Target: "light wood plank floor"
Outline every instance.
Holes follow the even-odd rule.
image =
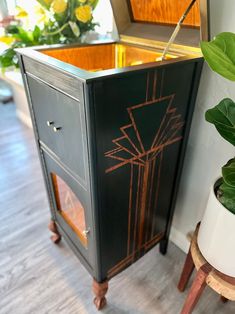
[[[87,314],[97,313],[92,303],[91,285],[92,281],[87,272],[63,241],[58,247],[51,243],[47,226],[49,219],[48,205],[33,137],[32,131],[23,126],[16,118],[14,105],[0,105],[0,314],[53,314],[57,313],[70,314]],[[185,256],[176,246],[170,243],[168,255],[164,257],[158,254],[158,248],[154,249],[132,266],[111,280],[108,295],[108,306],[102,312],[106,314],[179,314],[188,290],[182,294],[177,291],[176,286]],[[225,305],[221,303],[216,293],[207,287],[194,313],[208,314],[235,313],[235,303],[229,302]]]

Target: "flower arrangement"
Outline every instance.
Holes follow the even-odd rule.
[[[0,68],[6,68],[12,66],[18,67],[18,60],[14,49],[31,46],[48,44],[49,45],[59,43],[65,44],[69,43],[80,42],[83,35],[88,31],[93,30],[97,24],[93,22],[93,12],[99,0],[36,0],[38,4],[35,7],[35,24],[32,29],[29,25],[29,21],[30,15],[24,9],[17,7],[18,11],[15,21],[5,28],[5,36],[0,37],[0,41],[5,43],[10,46],[0,56]]]

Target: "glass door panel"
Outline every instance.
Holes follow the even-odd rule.
[[[56,174],[52,173],[51,175],[55,193],[57,205],[60,213],[64,219],[78,236],[82,244],[87,247],[86,225],[85,218],[84,208],[78,198],[73,192],[67,184]]]

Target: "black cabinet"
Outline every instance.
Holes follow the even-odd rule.
[[[107,290],[107,281],[137,260],[158,243],[162,254],[166,252],[172,218],[188,135],[192,117],[203,61],[199,49],[194,48],[193,52],[177,51],[173,49],[166,60],[157,63],[161,50],[140,40],[139,43],[116,42],[47,48],[36,51],[31,49],[20,49],[18,53],[32,117],[41,162],[51,208],[52,220],[50,228],[55,234],[53,240],[58,241],[62,235],[94,279],[93,289],[96,295],[95,304],[100,309],[105,303],[105,294]],[[94,57],[98,52],[100,59]]]

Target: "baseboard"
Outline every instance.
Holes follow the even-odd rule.
[[[23,111],[16,110],[16,114],[17,116],[27,127],[32,128],[32,124],[31,119],[28,115],[22,112]]]
[[[176,229],[172,226],[171,229],[170,236],[170,240],[184,252],[187,253],[189,248],[190,243],[186,235],[181,232],[180,231]]]

